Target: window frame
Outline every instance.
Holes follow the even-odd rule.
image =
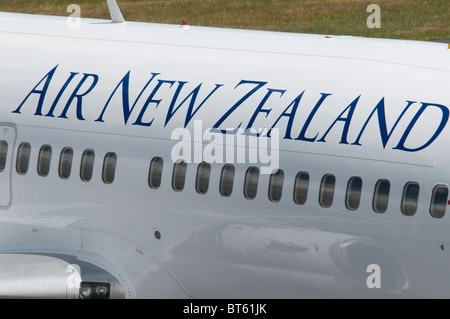
[[[401,210],[403,215],[408,216],[413,216],[416,214],[418,207],[419,203],[420,187],[419,183],[415,181],[410,181],[405,184],[403,190],[401,204]],[[417,187],[417,191],[416,192],[408,193],[408,192],[411,187]],[[413,196],[412,202],[409,200],[411,200],[411,196]],[[412,208],[410,207],[412,204]]]
[[[7,141],[5,140],[0,140],[0,172],[3,172],[6,168],[8,157],[8,152],[9,146]]]
[[[244,183],[244,197],[247,199],[251,200],[255,198],[256,198],[258,191],[258,185],[260,172],[258,167],[256,166],[250,166],[246,171]],[[254,187],[254,190],[251,188],[250,187]],[[254,175],[253,172],[257,172]]]
[[[349,180],[347,184],[346,194],[345,201],[346,208],[353,211],[358,209],[360,205],[361,201],[363,182],[362,178],[359,176],[352,176]],[[360,180],[360,185],[357,190],[352,189],[352,182],[356,180]],[[356,200],[357,204],[353,205],[354,198],[355,196],[355,192],[357,192],[356,195]]]
[[[64,147],[61,151],[59,160],[58,173],[59,177],[62,179],[68,179],[71,175],[73,161],[74,153],[73,149],[70,147]],[[66,158],[67,154],[66,155],[67,151],[70,151],[69,156],[70,157]],[[65,171],[68,167],[68,173],[66,177]]]
[[[432,195],[431,197],[429,210],[430,214],[433,218],[437,218],[439,219],[444,217],[446,212],[446,208],[448,204],[448,201],[449,189],[447,185],[439,184],[433,188]],[[443,211],[441,215],[433,213],[433,208],[436,204],[434,200],[436,197],[436,193],[438,188],[445,188],[446,192],[445,201],[440,205],[444,207]]]
[[[374,190],[372,205],[373,211],[379,214],[385,213],[388,210],[389,206],[390,193],[391,185],[390,180],[388,179],[383,178],[378,180],[375,185]],[[387,183],[388,187],[388,191],[387,194],[380,194],[379,190],[382,184],[383,183]],[[385,204],[379,201],[380,195],[386,196],[387,200],[386,199]],[[379,204],[383,204],[383,209],[378,209]]]
[[[195,188],[198,194],[206,194],[209,188],[209,184],[211,172],[211,164],[205,161],[204,161],[198,165],[197,170]],[[202,172],[206,172],[206,175],[202,174]],[[201,187],[206,186],[203,188]]]
[[[309,172],[305,171],[299,171],[295,178],[293,195],[294,203],[298,205],[302,205],[306,204],[308,198],[309,184],[310,180],[310,176]],[[299,201],[299,196],[297,196],[297,195],[300,190],[301,192],[301,199],[303,199]],[[307,176],[307,180],[303,180],[302,181],[301,176]],[[301,190],[297,185],[300,184],[303,186]]]
[[[80,176],[81,180],[85,182],[89,182],[92,179],[94,171],[95,161],[95,151],[92,149],[86,149],[83,153],[82,155],[80,167]],[[89,162],[88,163],[89,157],[91,157],[93,161]],[[92,153],[92,156],[89,155],[89,153]]]
[[[274,202],[278,202],[281,200],[282,196],[284,180],[284,170],[279,168],[272,173],[270,177],[269,183],[268,196],[270,201]],[[282,174],[280,175],[275,175],[277,174]],[[274,184],[278,183],[278,185]]]
[[[43,177],[47,177],[50,172],[51,161],[52,157],[52,149],[51,145],[47,144],[43,144],[45,145],[42,145],[39,151],[37,167],[37,171],[39,176]]]
[[[336,185],[336,177],[334,174],[328,173],[323,176],[320,184],[319,195],[319,202],[320,206],[326,208],[330,208],[333,204]],[[332,184],[332,188],[327,186],[328,182],[327,181],[328,178],[331,178],[333,181],[330,185]],[[331,198],[325,198],[325,196],[329,197]],[[328,188],[327,189],[324,187],[328,187]]]
[[[23,142],[18,146],[16,165],[16,170],[19,175],[26,175],[29,169],[29,165],[31,154],[31,144],[28,142]],[[24,156],[26,157],[24,160]]]
[[[220,194],[224,197],[228,197],[232,195],[234,183],[235,175],[235,167],[233,164],[227,163],[222,167],[220,180],[219,185],[219,190]],[[229,175],[225,175],[230,171],[231,171],[231,176]],[[229,171],[228,169],[229,167],[230,169]]]
[[[182,160],[178,160],[178,161],[174,163],[172,177],[172,187],[174,191],[179,192],[183,191],[185,186],[186,181],[187,165],[186,161]],[[180,185],[177,185],[178,182],[180,182]],[[179,176],[181,179],[177,180]]]
[[[159,156],[154,156],[156,157],[153,157],[150,163],[148,178],[148,184],[151,189],[158,189],[161,185],[162,181],[162,177],[164,166],[164,162],[163,158]],[[154,183],[155,179],[156,178],[157,183]]]
[[[104,158],[102,170],[102,179],[105,184],[111,184],[114,182],[116,169],[117,165],[117,154],[114,152],[110,152],[106,153]]]

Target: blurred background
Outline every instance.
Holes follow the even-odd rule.
[[[450,38],[450,0],[288,0],[117,0],[126,20],[161,23],[180,24],[183,19],[188,20],[190,25],[236,28],[336,35],[349,35],[371,37],[423,40],[441,40]],[[0,0],[0,11],[68,16],[67,7],[71,4],[78,4],[81,9],[81,17],[110,19],[106,0]],[[367,19],[374,21],[373,11],[367,11],[370,4],[376,4],[380,8],[378,21],[380,27],[368,28]]]

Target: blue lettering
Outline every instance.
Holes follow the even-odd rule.
[[[56,106],[67,87],[75,76],[79,74],[80,73],[71,72],[71,74],[68,79],[63,86],[59,92],[52,105],[49,111],[45,116],[48,117],[54,117],[53,113],[56,107]]]
[[[157,108],[162,99],[158,100],[153,99],[156,93],[160,88],[163,84],[167,83],[170,84],[170,88],[172,87],[175,82],[175,81],[158,80],[158,83],[143,106],[139,115],[136,121],[133,125],[149,126],[153,123],[154,119],[154,118],[148,123],[146,123],[142,122],[143,116],[147,108],[150,103],[154,103],[156,104],[155,108]]]
[[[350,145],[361,145],[359,141],[368,123],[372,117],[376,110],[378,118],[379,130],[383,145],[383,148],[385,148],[388,141],[394,130],[402,117],[412,104],[417,102],[407,101],[408,103],[389,132],[387,130],[385,111],[384,96],[371,113],[363,126],[355,142]]]
[[[12,112],[13,113],[21,114],[20,109],[32,94],[36,94],[40,95],[40,97],[37,105],[35,114],[34,115],[38,116],[42,116],[42,108],[46,94],[52,78],[55,72],[59,65],[57,65],[45,75],[26,97],[22,102],[17,109]],[[45,79],[45,81],[44,85],[42,89],[43,90],[37,90],[37,89],[41,84]]]
[[[331,125],[323,136],[316,142],[325,142],[325,138],[333,127],[338,121],[342,121],[345,123],[341,138],[340,144],[348,144],[347,139],[348,132],[352,118],[355,108],[361,96],[360,94],[342,113],[341,113]],[[347,117],[343,117],[343,115],[348,111]]]
[[[421,150],[429,146],[440,134],[448,121],[449,116],[449,112],[448,108],[443,105],[438,104],[424,103],[422,101],[422,106],[416,114],[408,126],[401,138],[397,146],[392,149],[396,149],[408,152],[416,152]],[[432,137],[423,145],[419,147],[413,149],[405,147],[404,145],[412,129],[418,120],[428,106],[434,106],[439,108],[442,112],[442,117],[439,125],[437,129],[434,133]]]
[[[74,99],[77,99],[77,109],[76,113],[77,115],[77,119],[81,120],[85,120],[84,119],[82,115],[82,98],[91,92],[96,85],[99,79],[98,75],[94,74],[84,74],[83,78],[82,79],[72,94],[67,103],[63,111],[59,117],[57,118],[67,118],[67,112]],[[82,94],[78,94],[78,92],[81,88],[85,81],[91,77],[93,78],[93,82],[89,88],[83,93]]]
[[[309,138],[305,136],[307,129],[315,115],[317,111],[320,107],[326,98],[333,94],[321,93],[321,97],[319,101],[317,103],[314,108],[309,115],[299,135],[295,140],[301,140],[310,142],[314,142],[318,136],[318,132],[315,137],[311,138]]]
[[[285,133],[285,135],[283,139],[292,139],[291,134],[292,127],[296,112],[298,108],[300,102],[305,91],[303,91],[300,95],[295,98],[288,106],[278,118],[267,133],[267,137],[271,137],[271,135],[270,134],[272,130],[283,116],[285,116],[289,118]],[[287,111],[292,105],[292,110],[289,114]]]
[[[184,127],[186,127],[194,116],[204,104],[219,88],[223,86],[223,84],[215,84],[215,87],[208,95],[199,105],[194,111],[195,103],[199,92],[203,84],[203,83],[199,84],[178,106],[174,109],[176,102],[182,89],[188,82],[184,82],[178,81],[179,84],[171,102],[166,118],[165,123],[165,127],[171,119],[182,105],[189,99],[190,99],[189,107],[188,108],[185,119]]]
[[[207,91],[203,89],[205,96],[202,100],[199,96],[204,83],[197,84],[194,89],[185,89],[186,97],[181,97],[182,90],[191,82],[162,80],[158,79],[156,85],[146,99],[136,119],[132,125],[150,127],[156,118],[162,112],[156,112],[152,119],[144,119],[151,103],[154,104],[156,110],[167,97],[159,90],[166,84],[171,93],[176,82],[176,88],[165,116],[165,128],[184,105],[185,109],[184,128],[198,115],[198,113],[211,98],[225,84],[216,84]],[[403,123],[408,125],[393,149],[408,152],[417,152],[430,146],[441,134],[448,122],[450,115],[450,111],[445,105],[421,102],[421,106],[409,123]],[[342,128],[339,144],[349,144],[348,137],[354,114],[362,95],[357,97],[338,115],[320,138],[321,131],[314,134],[311,125],[318,111],[331,93],[320,93],[320,97],[308,115],[296,140],[308,142],[321,142],[326,143],[326,138],[333,129],[338,130]],[[78,84],[71,84],[80,72],[71,72],[58,92],[45,116],[54,118],[55,111],[69,87],[76,86],[58,118],[68,118],[67,113],[76,100],[76,115],[78,120],[85,120],[83,116],[83,100],[87,101],[86,96],[92,92],[99,82],[99,76],[95,74],[84,73]],[[372,126],[377,126],[383,148],[385,149],[398,126],[408,110],[418,102],[406,100],[406,105],[396,119],[394,124],[388,129],[386,114],[385,98],[383,97],[371,111],[359,132],[356,139],[351,145],[361,146],[361,138],[370,122],[376,117]],[[245,104],[250,107],[252,96],[266,86],[269,82],[241,80],[233,89],[246,85],[244,93],[224,114],[219,114],[217,122],[213,125],[211,132],[226,134],[236,134],[245,122],[245,118],[240,119],[236,128],[223,129],[225,123],[236,110]],[[124,125],[127,125],[138,102],[151,84],[161,73],[153,73],[134,101],[130,101],[130,83],[131,71],[128,71],[116,86],[107,100],[99,116],[94,122],[104,122],[103,118],[113,98],[121,87],[121,95]],[[421,117],[428,110],[437,108],[443,113],[436,128],[429,132],[432,136],[420,146],[413,145],[411,133]],[[60,65],[55,65],[34,87],[16,109],[12,113],[21,114],[21,110],[26,103],[31,104],[30,98],[34,95],[38,96],[34,116],[43,116],[44,105],[47,93],[55,73]],[[273,109],[266,105],[273,94],[277,94],[277,98],[281,99],[288,90],[265,88],[268,90],[259,102],[248,120],[244,134],[257,137],[261,135],[261,131],[255,133],[250,131],[257,121],[259,116],[261,121],[268,118]],[[270,138],[273,129],[280,126],[279,122],[283,119],[287,120],[283,139],[292,140],[294,121],[305,91],[303,91],[282,111],[270,128],[266,136]],[[236,119],[241,112],[237,112],[233,115]]]
[[[267,117],[269,113],[270,113],[272,109],[263,109],[263,107],[269,98],[271,94],[275,92],[280,93],[280,97],[281,96],[287,91],[285,90],[272,89],[268,88],[268,92],[267,93],[264,97],[261,102],[256,109],[249,122],[245,130],[245,134],[251,136],[260,136],[260,133],[251,133],[249,130],[253,125],[256,118],[259,113],[264,113],[267,115],[264,117]]]
[[[213,127],[212,126],[211,132],[220,132],[224,134],[235,134],[242,124],[242,122],[240,123],[236,129],[232,131],[224,130],[220,130],[219,127],[238,107],[257,91],[262,87],[268,83],[268,82],[249,81],[245,80],[241,80],[239,84],[236,85],[234,89],[243,84],[253,84],[256,86],[237,102],[217,121]]]
[[[151,72],[152,76],[143,88],[134,102],[131,108],[129,107],[130,103],[129,98],[129,86],[130,70],[122,79],[111,94],[102,111],[101,114],[97,120],[94,121],[99,122],[104,122],[103,117],[104,114],[112,98],[120,86],[122,86],[122,102],[124,121],[125,125],[126,125],[131,114],[137,102],[140,98],[145,90],[155,77],[161,73],[152,73]]]

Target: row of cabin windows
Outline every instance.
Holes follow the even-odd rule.
[[[411,216],[417,212],[420,186],[417,182],[407,182],[404,187],[401,205],[401,210],[404,215]],[[390,189],[390,180],[381,178],[375,185],[372,203],[373,210],[377,213],[384,213],[388,208]],[[433,190],[429,210],[432,217],[441,218],[445,215],[449,191],[447,185],[437,185]],[[357,210],[360,204],[363,182],[361,177],[356,176],[350,178],[347,185],[345,201],[346,208],[350,210]],[[319,205],[325,208],[331,207],[333,202],[336,182],[336,177],[332,174],[327,174],[322,177],[319,192]],[[301,205],[305,204],[307,199],[310,177],[308,172],[302,171],[295,176],[293,199],[296,204]],[[254,199],[257,194],[259,175],[259,167],[251,166],[246,170],[244,185],[244,197],[248,199]],[[284,172],[281,168],[270,175],[268,195],[270,201],[277,202],[281,200],[284,181]],[[229,197],[232,193],[235,174],[235,168],[233,164],[225,164],[222,169],[220,179],[219,191],[222,196]],[[198,164],[195,187],[198,194],[204,194],[208,192],[211,170],[211,165],[205,162]],[[80,167],[80,179],[86,182],[91,180],[94,168],[95,152],[91,149],[86,149],[82,155]],[[153,189],[159,188],[161,184],[163,167],[163,158],[154,156],[150,164],[148,179],[149,186]],[[60,154],[58,172],[61,179],[67,179],[71,176],[73,157],[73,149],[69,147],[64,147]],[[102,173],[102,179],[105,184],[110,184],[114,182],[117,159],[116,152],[109,152],[104,157]],[[39,150],[37,169],[38,175],[44,177],[49,174],[52,155],[52,146],[45,144]],[[28,172],[31,149],[31,145],[24,141],[18,148],[16,167],[17,173],[23,175]],[[184,190],[187,165],[183,160],[174,164],[172,179],[172,188],[178,192]],[[0,172],[4,171],[6,164],[8,145],[6,141],[0,141]]]
[[[81,180],[87,182],[91,180],[93,174],[95,155],[94,149],[86,149],[82,155],[80,169],[80,176]],[[73,149],[70,147],[64,147],[60,154],[59,160],[58,173],[61,179],[68,179],[71,175],[73,159]],[[46,144],[40,148],[38,156],[37,171],[39,176],[45,177],[49,175],[52,155],[52,147]],[[31,150],[31,144],[24,142],[19,145],[16,166],[17,174],[24,175],[28,172]],[[104,156],[102,175],[102,179],[105,184],[109,184],[113,183],[115,176],[115,172],[117,160],[117,155],[113,152],[109,152]],[[7,145],[0,143],[0,169],[4,169],[4,164],[6,163]]]
[[[404,215],[411,216],[416,213],[418,206],[419,192],[420,188],[418,183],[411,181],[404,186],[401,204],[401,210]],[[373,210],[377,213],[385,213],[388,207],[390,190],[390,181],[386,179],[379,179],[375,185],[372,202]],[[437,185],[433,190],[429,210],[432,217],[441,218],[445,215],[449,190],[446,185]],[[346,208],[350,210],[358,210],[362,193],[363,181],[361,177],[355,176],[350,178],[347,184],[345,200]],[[332,207],[336,183],[336,177],[332,174],[327,174],[322,177],[319,192],[319,205],[325,208]],[[294,185],[293,198],[295,203],[299,205],[305,204],[307,199],[310,177],[308,172],[302,171],[296,175]],[[256,197],[258,188],[259,170],[257,166],[252,166],[247,169],[245,176],[243,193],[245,198],[252,199]],[[219,185],[219,191],[222,196],[227,197],[232,194],[235,171],[234,164],[225,164],[222,169]],[[270,177],[268,195],[270,201],[277,202],[281,200],[284,180],[284,173],[282,169],[277,169]],[[195,187],[198,194],[204,194],[208,191],[211,168],[209,163],[203,162],[198,165]],[[150,164],[148,180],[149,186],[154,189],[160,188],[163,168],[163,159],[159,157],[154,157]],[[187,164],[181,160],[174,164],[172,179],[172,188],[178,192],[184,190]]]

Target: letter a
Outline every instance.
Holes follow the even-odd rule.
[[[367,12],[369,13],[373,12],[372,13],[367,19],[367,27],[371,29],[376,28],[381,28],[381,10],[379,5],[375,4],[370,4],[367,8]]]
[[[176,128],[171,135],[171,140],[177,140],[181,141],[177,143],[173,146],[171,153],[171,158],[174,163],[181,159],[188,163],[192,162],[191,152],[192,144],[191,134],[188,129],[180,128]]]
[[[372,264],[367,266],[367,270],[366,271],[367,273],[371,273],[368,277],[366,281],[367,287],[370,289],[377,288],[381,288],[381,269],[379,265],[376,264]]]

